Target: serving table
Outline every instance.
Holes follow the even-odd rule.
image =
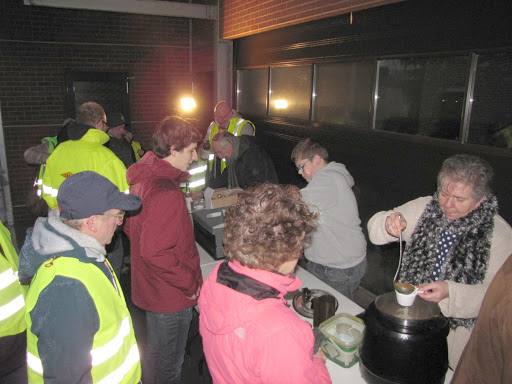
[[[338,308],[336,313],[347,313],[352,315],[356,315],[363,312],[363,308],[340,293],[335,290],[301,267],[297,266],[295,273],[302,282],[302,288],[306,287],[310,289],[320,289],[328,292],[338,299]],[[344,368],[327,359],[326,365],[331,377],[333,383],[337,383],[366,384],[360,374],[359,367],[359,363],[349,368]],[[205,279],[213,270],[217,264],[224,260],[214,260],[200,245],[196,243],[198,248],[203,279]],[[449,368],[445,378],[445,384],[449,384],[453,375],[453,371]],[[298,316],[312,325],[313,319],[305,317],[297,313]],[[291,306],[291,299],[289,303]]]

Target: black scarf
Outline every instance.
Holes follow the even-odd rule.
[[[440,277],[442,279],[470,285],[481,283],[485,277],[490,256],[491,239],[494,225],[494,217],[498,209],[497,198],[493,195],[489,195],[479,206],[464,217],[454,220],[448,220],[440,209],[437,192],[432,199],[423,212],[405,249],[403,256],[400,280],[415,285],[424,284],[432,282],[432,276],[435,266],[437,245],[443,231],[447,231],[457,236],[447,255]],[[476,318],[463,319],[459,318],[449,318],[451,330],[461,326],[471,329],[474,325]]]

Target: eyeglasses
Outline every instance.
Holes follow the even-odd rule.
[[[107,123],[104,119],[102,119],[98,120],[98,123],[101,122],[106,126],[109,127]]]
[[[311,161],[311,159],[307,159],[303,164],[296,166],[297,171],[299,172],[303,172],[305,166],[308,161]]]
[[[113,217],[120,220],[121,222],[121,224],[124,220],[125,213],[114,214],[110,214],[107,213],[99,215],[102,216]]]

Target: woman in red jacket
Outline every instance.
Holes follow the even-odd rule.
[[[200,327],[206,359],[214,383],[280,383],[306,384],[331,382],[325,363],[325,356],[320,349],[314,352],[314,336],[311,326],[300,318],[287,304],[284,295],[299,288],[302,282],[292,273],[303,250],[304,236],[312,231],[316,215],[310,212],[307,205],[301,200],[298,188],[293,186],[283,187],[267,183],[253,188],[239,196],[237,204],[225,212],[224,252],[229,261],[220,263],[205,281],[199,300],[200,318]]]
[[[142,208],[139,214],[127,219],[125,230],[131,241],[131,260],[132,302],[146,311],[147,333],[147,348],[143,356],[143,380],[144,384],[161,383],[179,383],[187,338],[193,308],[196,304],[202,282],[198,250],[195,243],[192,223],[187,208],[184,195],[179,185],[191,176],[187,171],[191,163],[197,159],[197,142],[201,140],[201,134],[186,121],[178,117],[170,117],[163,120],[157,127],[153,136],[153,151],[147,153],[139,162],[132,165],[127,172],[127,178],[130,185],[130,193],[140,196],[142,200]]]

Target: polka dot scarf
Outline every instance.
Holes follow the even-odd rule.
[[[498,206],[496,197],[492,194],[486,198],[480,206],[464,217],[451,221],[447,219],[441,210],[438,201],[437,192],[425,209],[417,223],[410,241],[404,250],[400,280],[415,285],[438,281],[448,280],[466,284],[476,284],[482,282],[486,274],[490,253],[491,238],[494,225],[494,216],[497,212]],[[470,328],[474,325],[474,319],[450,319],[450,324],[453,329],[460,325]]]

